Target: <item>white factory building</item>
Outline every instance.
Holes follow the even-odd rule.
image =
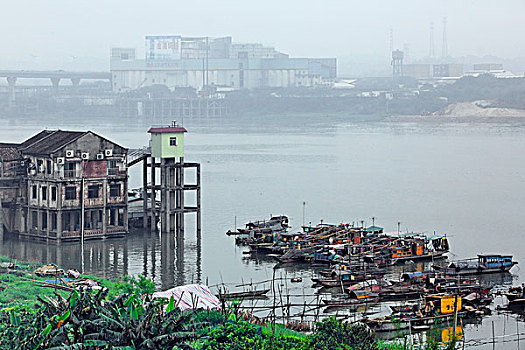
[[[215,38],[200,37],[195,39],[178,36],[146,36],[145,59],[137,59],[134,48],[112,48],[111,53],[110,67],[114,92],[124,92],[158,84],[174,89],[178,87],[191,87],[199,90],[206,86],[218,86],[236,89],[249,89],[269,87],[294,87],[319,85],[336,78],[336,58],[292,58],[270,47],[252,43],[248,44],[232,43],[231,37]]]

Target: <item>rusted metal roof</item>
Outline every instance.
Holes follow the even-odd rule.
[[[49,130],[44,130],[28,139],[27,140],[20,144],[20,149],[23,149],[37,142],[53,133],[55,131]]]
[[[12,161],[19,160],[22,158],[19,151],[18,150],[18,144],[12,144],[0,143],[0,161]]]
[[[60,130],[51,131],[45,130],[22,143],[20,149],[25,154],[51,154],[84,135],[89,132],[66,131]]]
[[[148,133],[174,133],[187,132],[187,130],[185,128],[181,127],[156,127],[154,128],[150,128],[148,131]]]

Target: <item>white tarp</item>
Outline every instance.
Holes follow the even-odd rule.
[[[189,285],[181,286],[164,291],[153,293],[153,298],[164,298],[168,299],[174,296],[175,305],[183,312],[189,310],[205,309],[206,310],[221,310],[221,305],[219,299],[211,293],[210,289],[206,286],[197,284],[193,284]]]

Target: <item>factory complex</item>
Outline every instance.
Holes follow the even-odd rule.
[[[113,91],[119,93],[160,84],[172,89],[183,87],[190,87],[201,91],[206,87],[214,87],[234,90],[245,89],[314,86],[333,82],[337,74],[337,62],[335,58],[292,58],[274,48],[255,43],[241,44],[232,42],[232,37],[213,38],[205,37],[157,36],[145,36],[145,58],[137,58],[135,48],[112,48],[110,63]]]

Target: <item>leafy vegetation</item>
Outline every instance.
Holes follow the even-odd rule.
[[[14,274],[0,274],[0,349],[52,349],[56,350],[77,349],[215,349],[248,350],[254,349],[301,350],[311,349],[350,350],[371,350],[375,349],[406,350],[436,350],[444,347],[429,337],[426,343],[419,346],[396,342],[378,342],[373,333],[364,325],[341,322],[332,317],[317,323],[315,331],[308,335],[288,329],[279,324],[271,325],[250,323],[235,301],[221,311],[200,310],[180,313],[176,300],[151,299],[151,295],[155,290],[154,284],[142,276],[107,280],[89,276],[104,288],[95,290],[88,287],[65,292],[59,288],[43,288],[36,285],[49,278],[38,278],[30,273],[35,266],[19,264]]]

